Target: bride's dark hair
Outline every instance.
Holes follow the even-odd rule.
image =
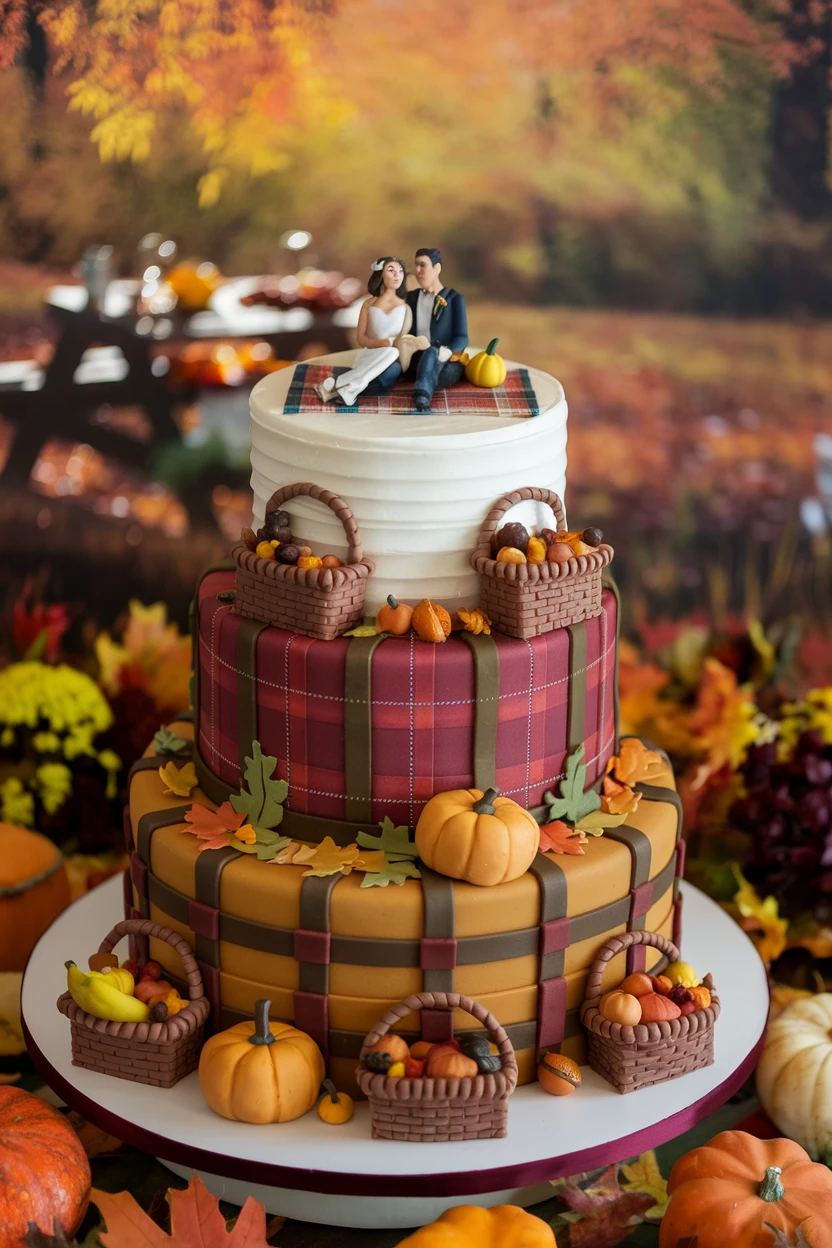
[[[378,259],[373,267],[367,286],[370,296],[377,297],[384,288],[383,276],[386,265],[392,261],[398,263],[401,267],[403,275],[402,280],[396,291],[399,297],[404,300],[407,294],[407,269],[402,259],[396,256],[386,256]]]

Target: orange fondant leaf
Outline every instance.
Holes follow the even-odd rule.
[[[556,820],[541,826],[540,833],[540,851],[552,851],[557,854],[582,855],[586,852],[581,846],[586,842],[586,835],[581,831],[576,832],[561,820]]]
[[[385,864],[385,853],[381,850],[374,851],[370,850],[362,850],[359,857],[353,864],[355,870],[371,873],[377,873],[383,871]]]
[[[265,1210],[250,1196],[230,1231],[214,1196],[210,1194],[198,1177],[194,1175],[185,1190],[171,1190],[168,1196],[171,1214],[171,1235],[166,1234],[140,1207],[129,1192],[111,1194],[93,1188],[90,1199],[98,1206],[108,1228],[98,1235],[103,1248],[267,1248]]]
[[[292,860],[294,864],[306,864],[309,869],[304,872],[304,878],[311,876],[326,876],[340,872],[346,875],[351,872],[360,855],[357,845],[353,844],[346,847],[337,846],[332,838],[327,835],[320,844],[304,846],[296,852]]]
[[[293,863],[295,854],[302,848],[301,844],[295,841],[291,841],[288,845],[269,860],[272,864],[281,865],[285,865]]]
[[[620,783],[610,773],[604,777],[601,799],[601,808],[604,813],[615,815],[627,815],[637,810],[642,794],[626,784]]]
[[[201,841],[200,851],[223,848],[229,845],[231,839],[229,834],[236,831],[245,821],[245,813],[236,814],[227,800],[215,812],[195,802],[185,816],[185,821],[192,826],[187,830]]]
[[[619,783],[631,787],[639,783],[651,783],[660,778],[665,768],[663,760],[658,752],[649,750],[639,738],[629,736],[621,741],[618,755],[611,758],[608,763],[607,770]]]

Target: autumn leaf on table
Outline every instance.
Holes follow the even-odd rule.
[[[166,786],[165,795],[172,795],[184,797],[188,797],[197,786],[198,782],[194,764],[189,762],[179,769],[172,761],[159,768],[159,774],[160,778]]]
[[[235,813],[229,802],[224,802],[215,812],[195,802],[185,816],[185,821],[192,826],[187,830],[201,841],[200,852],[228,847],[231,841],[230,834],[236,831],[244,822],[246,815]]]
[[[626,1240],[637,1226],[643,1223],[646,1211],[653,1203],[652,1197],[645,1193],[624,1190],[619,1182],[617,1167],[612,1166],[596,1174],[583,1174],[552,1182],[553,1193],[568,1208],[554,1217],[550,1224],[557,1236],[557,1243],[565,1248],[612,1248]]]
[[[585,851],[582,847],[586,842],[586,835],[581,831],[576,831],[560,820],[541,825],[539,847],[541,852],[550,851],[557,854],[584,855]]]
[[[216,1198],[210,1194],[198,1177],[194,1175],[185,1190],[171,1190],[168,1195],[171,1220],[171,1235],[166,1234],[140,1207],[128,1192],[112,1194],[93,1188],[91,1198],[103,1216],[107,1229],[99,1234],[102,1248],[267,1248],[265,1210],[252,1197],[248,1198],[232,1228],[228,1230]]]
[[[621,740],[618,755],[611,757],[607,765],[607,772],[615,777],[618,782],[631,787],[639,783],[655,783],[664,773],[666,766],[662,757],[657,751],[649,750],[638,737],[626,737]]]
[[[732,868],[738,888],[728,908],[734,910],[735,917],[739,916],[740,926],[753,938],[759,954],[767,967],[783,952],[787,945],[788,920],[780,917],[778,900],[773,896],[761,898],[752,884],[743,875],[735,864]]]
[[[549,808],[549,820],[562,819],[571,824],[577,824],[583,817],[600,808],[601,800],[598,794],[592,789],[585,791],[586,781],[586,766],[583,762],[584,747],[583,743],[566,757],[566,774],[560,785],[560,796],[556,797],[550,792],[544,793],[544,802]]]
[[[381,829],[380,835],[375,836],[365,832],[359,832],[357,838],[358,845],[364,848],[374,850],[382,850],[385,854],[388,861],[392,862],[415,858],[417,854],[415,843],[410,840],[408,826],[401,825],[395,826],[390,817],[386,816],[379,825]]]
[[[380,871],[365,874],[361,884],[361,888],[377,886],[386,887],[391,883],[402,886],[408,878],[421,878],[421,873],[412,860],[400,857],[395,860],[387,860]]]
[[[645,1211],[645,1220],[660,1221],[666,1211],[668,1201],[667,1182],[662,1176],[654,1150],[643,1154],[635,1161],[620,1166],[621,1186],[627,1191],[643,1193],[650,1196],[655,1202],[653,1206]]]
[[[193,743],[185,738],[180,736],[169,728],[163,727],[154,734],[153,742],[157,755],[171,755],[179,757],[183,757],[192,753]]]
[[[272,778],[277,762],[276,757],[263,755],[259,742],[255,740],[252,744],[252,758],[246,758],[245,781],[247,788],[230,798],[234,811],[246,815],[246,820],[256,829],[274,830],[283,820],[283,803],[288,795],[288,783],[284,780],[276,780]]]
[[[112,1156],[124,1147],[123,1142],[116,1137],[97,1127],[84,1118],[76,1111],[69,1111],[67,1117],[79,1138],[89,1159]]]
[[[339,873],[346,875],[350,873],[360,855],[358,847],[354,844],[344,847],[337,846],[331,837],[327,836],[319,844],[304,846],[297,851],[292,860],[294,865],[306,864],[309,869],[304,872],[304,878],[312,876],[321,877]]]

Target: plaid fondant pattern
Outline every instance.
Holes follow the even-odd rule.
[[[409,378],[400,382],[388,393],[381,395],[360,395],[357,404],[346,406],[335,400],[324,406],[315,392],[314,386],[330,376],[337,376],[349,370],[343,367],[325,365],[299,364],[295,368],[283,409],[285,414],[355,413],[404,414],[420,415],[413,406],[413,381]],[[539,415],[539,404],[528,370],[520,368],[509,371],[503,384],[495,389],[478,387],[466,382],[435,391],[432,402],[433,410],[450,414],[526,417]]]
[[[473,659],[467,645],[453,634],[441,647],[420,642],[414,637],[384,639],[373,652],[371,706],[359,708],[359,718],[370,716],[372,755],[372,821],[386,817],[413,827],[425,802],[437,792],[473,786],[473,756],[476,703]],[[346,820],[345,731],[346,720],[345,671],[350,638],[320,641],[268,627],[257,638],[257,733],[264,752],[278,757],[278,774],[289,782],[288,805],[293,811]],[[525,640],[494,635],[499,661],[499,689],[485,695],[498,700],[496,782],[503,793],[529,808],[542,804],[544,793],[563,777],[567,752],[570,685],[568,635],[563,629]],[[199,609],[200,696],[198,725],[201,757],[216,775],[235,787],[240,783],[236,647],[239,617],[216,599],[218,590],[233,587],[232,572],[209,575],[201,585]],[[586,622],[587,648],[585,668],[571,688],[585,687],[584,730],[588,783],[600,777],[614,748],[615,597],[604,590],[601,615]]]

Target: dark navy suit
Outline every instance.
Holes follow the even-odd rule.
[[[423,394],[429,402],[436,388],[443,388],[456,384],[464,376],[464,365],[457,361],[440,361],[439,347],[448,347],[453,355],[464,352],[468,344],[467,312],[464,297],[451,288],[443,287],[434,302],[430,325],[430,348],[414,353],[406,377],[414,379],[414,395]],[[401,364],[396,360],[367,388],[367,393],[382,393],[391,389],[402,375]],[[413,315],[410,333],[417,335],[417,308],[422,289],[418,288],[408,293],[407,300]],[[441,297],[446,302],[444,307],[436,301]]]

